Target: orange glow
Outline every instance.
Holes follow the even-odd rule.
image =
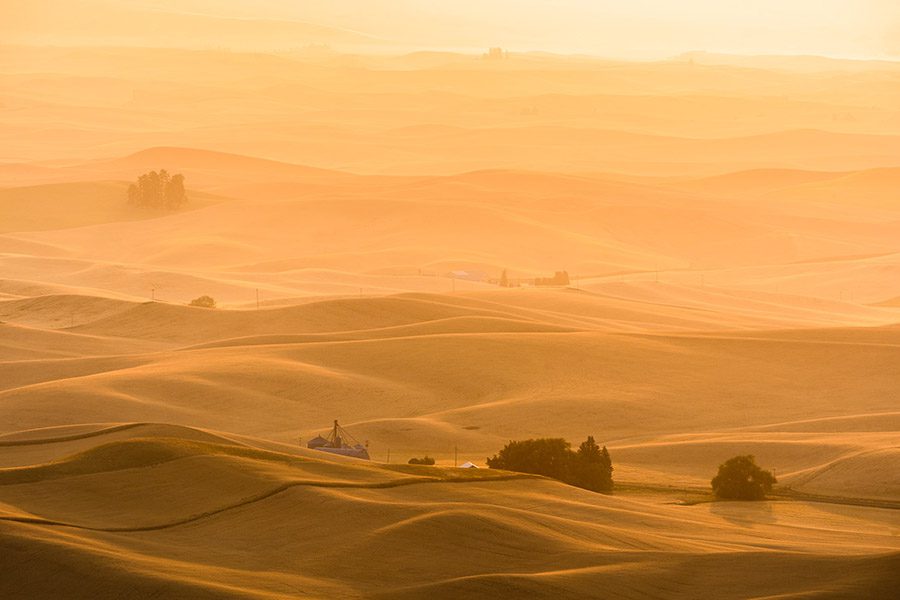
[[[900,78],[897,2],[866,0],[663,1],[411,0],[29,0],[0,6],[0,598],[254,598],[674,598],[887,598],[896,593],[900,491]]]

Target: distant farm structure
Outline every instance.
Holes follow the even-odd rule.
[[[562,271],[557,271],[553,277],[543,278],[537,278],[533,281],[535,286],[568,286],[570,283],[569,273],[564,270]]]
[[[570,285],[570,276],[566,270],[555,272],[552,277],[520,278],[513,278],[509,277],[506,270],[504,269],[499,279],[491,279],[487,282],[504,287],[565,287]]]
[[[486,60],[505,60],[509,58],[508,51],[504,51],[502,47],[492,47],[482,56]]]
[[[334,420],[332,430],[324,437],[320,435],[312,439],[307,443],[307,447],[311,449],[347,456],[369,460],[370,458],[367,447],[361,444]]]
[[[524,287],[565,287],[571,285],[571,278],[567,270],[555,271],[552,276],[544,277],[511,277],[505,268],[499,277],[490,277],[486,272],[476,269],[457,269],[443,273],[424,270],[420,268],[416,273],[422,277],[443,277],[453,281],[483,283],[513,288]]]

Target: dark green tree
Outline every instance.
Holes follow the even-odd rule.
[[[589,436],[580,446],[574,457],[572,471],[574,485],[587,489],[600,492],[611,491],[613,486],[612,475],[613,469],[610,456],[606,447],[600,448],[596,443],[593,436]]]
[[[723,499],[744,500],[761,500],[765,498],[766,493],[770,492],[773,484],[778,482],[775,477],[770,471],[764,470],[756,465],[754,456],[750,455],[734,456],[720,466],[717,475],[710,481],[716,497]]]

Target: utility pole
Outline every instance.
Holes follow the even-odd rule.
[[[456,468],[458,465],[458,446],[454,445],[454,467]]]
[[[390,448],[388,448],[387,451],[387,464],[390,464]]]

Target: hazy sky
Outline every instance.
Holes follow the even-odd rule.
[[[900,0],[452,0],[255,0],[194,0],[221,11],[226,3],[246,16],[277,13],[360,30],[414,44],[457,46],[503,45],[519,50],[576,51],[621,56],[668,56],[690,50],[702,50],[747,53],[819,54],[837,56],[882,57],[900,54]]]
[[[890,51],[888,35],[900,33],[896,28],[891,32],[890,23],[896,25],[900,19],[900,0],[648,0],[608,1],[586,0],[495,0],[488,2],[473,0],[458,0],[442,10],[452,10],[463,16],[468,11],[484,14],[481,19],[502,25],[508,15],[522,13],[523,17],[516,26],[511,21],[507,26],[516,37],[515,44],[526,44],[531,40],[554,47],[613,52],[619,49],[625,54],[667,54],[693,49],[720,51],[774,53],[815,53],[837,55],[880,55]]]
[[[34,0],[19,3],[0,0],[0,22],[12,23],[9,35],[35,31],[42,43],[64,43],[67,38],[104,44],[104,36],[121,43],[146,20],[132,11],[152,10],[256,19],[289,19],[354,30],[402,45],[404,49],[479,48],[501,46],[517,51],[579,52],[612,57],[651,58],[668,57],[692,50],[753,54],[817,54],[829,56],[881,58],[900,55],[900,0],[79,0]],[[216,39],[214,21],[203,34],[166,36],[166,29],[148,23],[139,44],[158,35],[158,44],[208,44],[208,39]],[[266,38],[238,40],[245,46],[266,45]],[[235,44],[231,38],[221,45]]]

